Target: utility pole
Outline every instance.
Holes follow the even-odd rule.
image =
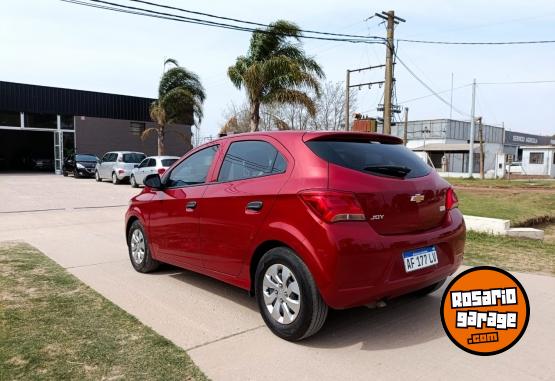
[[[350,107],[349,103],[350,101],[350,70],[346,69],[346,78],[345,99],[345,131],[349,131],[349,127]]]
[[[405,107],[404,112],[404,125],[403,138],[403,142],[406,147],[407,144],[408,126],[408,114],[409,108],[407,107]]]
[[[468,173],[470,177],[473,177],[474,151],[473,153],[474,147],[474,142],[475,120],[475,103],[476,81],[474,78],[472,86],[472,92],[471,115],[470,127],[469,146],[469,164]]]
[[[381,15],[377,13],[375,15],[387,21],[386,53],[385,80],[383,118],[383,134],[391,134],[392,99],[394,78],[393,62],[394,48],[394,32],[395,24],[401,22],[405,22],[405,20],[396,16],[394,11],[392,10],[386,12],[382,11]]]
[[[377,68],[381,68],[386,65],[375,65],[377,66],[372,66],[355,69],[346,69],[346,76],[345,99],[345,130],[348,131],[350,126],[349,121],[350,116],[349,112],[350,104],[350,89],[356,87],[360,89],[364,86],[368,86],[369,90],[374,85],[379,85],[380,89],[384,82],[385,81],[378,81],[362,83],[350,84],[350,75],[354,72],[358,73],[362,71],[372,70]]]
[[[449,119],[452,120],[453,101],[453,86],[454,74],[452,71],[451,76],[451,84],[450,101],[450,115]]]
[[[484,157],[483,136],[483,130],[482,117],[477,118],[478,122],[479,136],[480,156],[480,178],[484,180]]]

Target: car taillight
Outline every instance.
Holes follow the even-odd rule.
[[[158,168],[157,172],[158,172],[159,175],[163,175],[165,173],[166,169],[167,168],[165,168],[161,167],[163,168]]]
[[[123,174],[125,171],[123,169],[119,169],[118,172],[118,174]]]
[[[353,193],[336,191],[321,190],[310,190],[301,192],[298,194],[308,207],[320,218],[324,221],[330,223],[345,221],[361,221],[367,219],[356,197]]]
[[[449,210],[453,209],[458,207],[458,199],[453,189],[454,188],[449,188],[446,193],[446,209]]]

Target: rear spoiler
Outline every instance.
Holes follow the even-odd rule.
[[[341,132],[319,131],[313,131],[307,132],[303,135],[303,142],[319,140],[320,141],[371,141],[386,144],[402,144],[403,140],[395,136],[376,133],[360,132]]]

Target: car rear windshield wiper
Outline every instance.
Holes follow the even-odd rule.
[[[382,174],[391,176],[400,177],[405,177],[412,170],[406,166],[386,165],[375,165],[373,166],[367,166],[363,168],[364,171]]]

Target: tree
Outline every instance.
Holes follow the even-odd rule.
[[[320,96],[315,102],[316,110],[315,116],[311,116],[303,106],[298,104],[268,104],[260,106],[260,130],[284,129],[303,130],[327,130],[331,131],[344,130],[345,96],[344,82],[330,82],[320,85],[322,89]],[[231,103],[223,114],[226,122],[219,133],[237,133],[249,131],[249,105],[246,103],[239,105]],[[353,115],[357,109],[357,90],[350,89],[350,114]]]
[[[260,122],[260,105],[277,104],[296,104],[301,105],[313,116],[316,112],[316,107],[314,101],[306,92],[312,90],[318,97],[320,92],[319,79],[324,77],[323,70],[313,58],[307,56],[301,46],[300,38],[302,34],[299,28],[296,24],[283,20],[279,20],[269,25],[267,29],[253,31],[247,56],[238,56],[235,65],[228,68],[228,76],[234,85],[239,89],[244,88],[247,94],[249,106],[249,123],[251,131],[258,131]]]
[[[165,140],[166,128],[174,124],[187,123],[192,108],[195,127],[199,126],[202,120],[203,114],[203,103],[206,97],[205,92],[198,75],[178,65],[177,61],[173,59],[166,59],[165,64],[172,63],[174,67],[164,72],[159,85],[158,99],[153,102],[150,107],[150,115],[152,120],[156,123],[156,127],[145,129],[141,136],[143,140],[153,133],[157,134],[158,146],[158,155],[165,155]]]

